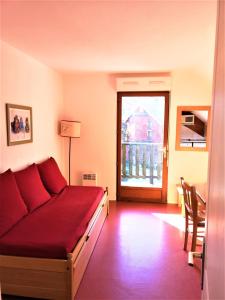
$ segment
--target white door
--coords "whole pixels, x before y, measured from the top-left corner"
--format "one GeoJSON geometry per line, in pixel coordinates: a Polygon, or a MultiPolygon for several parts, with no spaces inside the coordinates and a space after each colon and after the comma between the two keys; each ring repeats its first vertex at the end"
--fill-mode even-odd
{"type": "Polygon", "coordinates": [[[223,0],[219,2],[218,27],[216,51],[214,92],[212,110],[212,126],[211,147],[209,155],[209,192],[207,206],[208,218],[207,222],[206,247],[206,253],[204,273],[204,278],[203,299],[221,300],[225,298],[225,2],[223,0]]]}

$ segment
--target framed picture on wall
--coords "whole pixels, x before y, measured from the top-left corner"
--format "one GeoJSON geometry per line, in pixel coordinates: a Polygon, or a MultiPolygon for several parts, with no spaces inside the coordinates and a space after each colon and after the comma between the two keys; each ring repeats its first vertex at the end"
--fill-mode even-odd
{"type": "Polygon", "coordinates": [[[6,104],[6,109],[7,131],[7,144],[8,146],[26,143],[29,143],[33,141],[32,117],[32,108],[27,106],[18,105],[12,104],[6,104]]]}

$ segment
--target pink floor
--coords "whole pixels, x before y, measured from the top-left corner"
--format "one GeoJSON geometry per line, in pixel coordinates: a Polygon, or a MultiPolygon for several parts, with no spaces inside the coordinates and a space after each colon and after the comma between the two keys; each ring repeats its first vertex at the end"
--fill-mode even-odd
{"type": "MultiPolygon", "coordinates": [[[[180,215],[180,210],[175,205],[161,205],[141,203],[123,202],[115,202],[110,204],[110,213],[105,223],[75,299],[76,300],[151,300],[158,299],[162,300],[166,299],[171,300],[181,299],[185,300],[192,299],[201,300],[200,283],[200,263],[196,259],[194,268],[187,265],[187,253],[183,251],[183,233],[181,229],[183,224],[183,219],[180,215]]],[[[31,298],[12,297],[6,296],[3,300],[8,300],[31,299],[31,298]]]]}
{"type": "Polygon", "coordinates": [[[187,254],[183,250],[183,232],[177,228],[177,222],[179,210],[176,206],[170,205],[141,204],[128,202],[110,203],[110,214],[104,226],[75,299],[80,300],[129,300],[168,299],[172,300],[179,299],[200,299],[200,270],[198,261],[194,268],[187,265],[187,254]]]}

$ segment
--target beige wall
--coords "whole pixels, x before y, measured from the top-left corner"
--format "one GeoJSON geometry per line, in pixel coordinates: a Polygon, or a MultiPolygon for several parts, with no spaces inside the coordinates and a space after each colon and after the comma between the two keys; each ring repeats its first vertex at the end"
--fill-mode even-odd
{"type": "MultiPolygon", "coordinates": [[[[66,118],[78,120],[82,122],[81,138],[73,141],[72,183],[80,183],[82,171],[96,171],[99,176],[99,185],[108,186],[110,192],[109,199],[116,200],[116,117],[117,103],[115,81],[116,76],[105,73],[78,73],[71,75],[64,75],[64,88],[65,114],[66,118]]],[[[186,70],[174,70],[172,73],[172,86],[170,104],[169,147],[170,148],[169,161],[168,200],[171,204],[176,202],[176,193],[175,184],[179,182],[179,178],[182,174],[188,181],[197,182],[205,182],[207,179],[207,167],[208,153],[204,152],[189,152],[175,151],[176,113],[177,105],[210,105],[211,97],[211,84],[212,78],[208,78],[194,69],[186,70]]]]}
{"type": "MultiPolygon", "coordinates": [[[[56,158],[63,172],[68,169],[68,140],[57,135],[57,123],[61,118],[82,121],[81,138],[72,140],[71,183],[80,184],[82,172],[98,172],[98,185],[108,186],[110,192],[109,199],[116,200],[116,116],[117,104],[115,80],[117,76],[107,73],[78,73],[63,76],[63,83],[60,75],[51,69],[16,49],[3,43],[2,64],[2,92],[0,112],[1,117],[0,121],[1,135],[0,172],[9,168],[18,169],[32,162],[41,160],[51,155],[56,158]],[[7,147],[6,138],[5,103],[11,103],[32,106],[33,110],[34,138],[34,143],[7,147]]],[[[172,83],[170,105],[169,140],[169,166],[168,189],[168,200],[171,204],[176,202],[176,194],[175,185],[179,180],[180,175],[184,176],[186,180],[194,182],[204,182],[207,178],[207,167],[208,153],[202,152],[189,152],[175,151],[176,113],[177,105],[209,105],[211,100],[211,87],[212,75],[207,77],[196,68],[190,69],[172,70],[172,83]]]]}
{"type": "Polygon", "coordinates": [[[175,185],[180,181],[180,176],[184,177],[186,181],[193,183],[201,183],[207,181],[208,155],[208,152],[182,151],[175,151],[176,127],[176,122],[177,106],[188,105],[211,105],[212,91],[213,61],[208,61],[211,66],[211,76],[206,77],[205,74],[200,72],[195,69],[182,70],[174,70],[172,73],[172,85],[170,106],[169,137],[169,158],[168,181],[168,200],[170,203],[174,203],[176,199],[176,190],[175,185]]]}
{"type": "Polygon", "coordinates": [[[57,133],[58,120],[61,118],[63,109],[63,97],[62,80],[61,76],[51,69],[39,62],[28,56],[24,53],[2,42],[2,56],[1,54],[2,76],[1,104],[0,113],[1,145],[0,162],[0,172],[10,168],[14,170],[19,169],[30,163],[39,161],[44,159],[51,155],[55,157],[63,171],[64,169],[64,160],[62,156],[62,142],[61,138],[57,133]],[[33,111],[33,143],[11,146],[7,146],[6,129],[6,122],[5,103],[10,103],[31,106],[33,111]]]}

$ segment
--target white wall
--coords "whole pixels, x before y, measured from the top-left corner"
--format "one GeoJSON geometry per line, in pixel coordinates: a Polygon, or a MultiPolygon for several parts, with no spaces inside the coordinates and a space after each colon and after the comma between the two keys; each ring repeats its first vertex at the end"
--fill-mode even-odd
{"type": "Polygon", "coordinates": [[[0,118],[1,116],[0,121],[0,171],[1,171],[3,167],[2,168],[3,160],[3,150],[2,152],[3,146],[3,122],[1,121],[3,114],[3,107],[2,90],[2,69],[3,65],[2,56],[2,43],[0,39],[0,118]]]}
{"type": "Polygon", "coordinates": [[[2,53],[1,57],[2,71],[2,86],[1,97],[0,120],[1,135],[0,172],[5,171],[8,167],[14,170],[22,168],[28,164],[42,160],[50,156],[54,156],[64,172],[64,159],[62,156],[62,139],[57,132],[58,122],[61,118],[63,109],[63,96],[62,79],[60,75],[48,67],[22,52],[2,42],[2,53]],[[19,104],[32,107],[33,113],[33,143],[21,144],[22,145],[7,146],[6,123],[5,103],[19,104]]]}
{"type": "Polygon", "coordinates": [[[202,299],[206,300],[213,299],[225,299],[225,216],[225,140],[225,55],[225,2],[221,0],[218,3],[217,28],[217,38],[215,56],[215,62],[214,85],[212,111],[212,120],[213,120],[211,129],[212,133],[212,140],[209,157],[209,185],[208,190],[207,213],[206,247],[204,273],[204,287],[202,295],[202,299]]]}
{"type": "MultiPolygon", "coordinates": [[[[78,73],[71,75],[64,75],[65,118],[79,120],[82,124],[81,138],[73,141],[72,183],[80,183],[80,178],[82,171],[96,171],[99,176],[99,185],[109,186],[110,195],[109,199],[116,200],[116,143],[117,97],[115,83],[116,76],[105,73],[78,73]]],[[[187,181],[196,182],[198,183],[207,181],[207,170],[208,152],[193,152],[175,151],[176,113],[177,105],[210,105],[212,84],[211,83],[212,79],[205,76],[194,69],[186,70],[174,70],[172,73],[172,87],[170,103],[169,142],[170,151],[169,156],[168,191],[168,203],[176,203],[176,191],[175,186],[179,181],[179,177],[184,176],[187,181]]]]}
{"type": "MultiPolygon", "coordinates": [[[[85,74],[79,73],[72,75],[66,75],[64,78],[64,94],[65,108],[64,113],[65,119],[81,121],[81,138],[72,140],[71,182],[71,183],[81,184],[81,172],[97,172],[98,176],[98,184],[102,186],[108,186],[110,194],[109,199],[115,199],[116,191],[116,102],[115,91],[111,85],[109,75],[97,73],[91,74],[85,74]]],[[[66,147],[68,147],[68,140],[65,138],[66,147]]],[[[65,156],[68,157],[67,149],[65,156]]]]}

